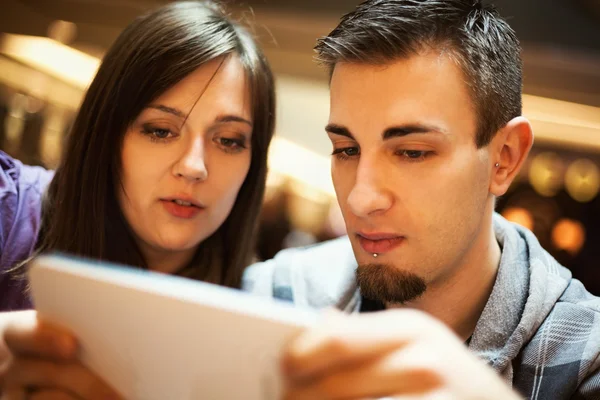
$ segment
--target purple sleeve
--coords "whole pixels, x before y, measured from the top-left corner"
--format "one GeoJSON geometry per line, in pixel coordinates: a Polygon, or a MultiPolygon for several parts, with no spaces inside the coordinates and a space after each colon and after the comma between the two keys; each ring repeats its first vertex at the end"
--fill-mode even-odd
{"type": "Polygon", "coordinates": [[[17,160],[13,159],[5,153],[0,150],[0,311],[12,310],[26,308],[30,305],[28,297],[23,292],[26,282],[18,282],[10,275],[6,271],[30,256],[35,246],[40,225],[41,211],[41,204],[44,191],[52,178],[53,172],[37,167],[25,166],[17,160]]]}

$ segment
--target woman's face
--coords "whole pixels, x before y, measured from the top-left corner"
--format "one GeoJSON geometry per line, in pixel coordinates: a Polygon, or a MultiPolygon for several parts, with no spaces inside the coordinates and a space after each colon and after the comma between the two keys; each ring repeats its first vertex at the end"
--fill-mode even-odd
{"type": "Polygon", "coordinates": [[[200,67],[147,106],[130,126],[125,135],[122,151],[122,187],[119,191],[119,200],[122,210],[151,269],[171,273],[191,260],[199,244],[217,230],[229,215],[250,167],[252,124],[250,100],[243,67],[237,57],[214,60],[200,67]]]}

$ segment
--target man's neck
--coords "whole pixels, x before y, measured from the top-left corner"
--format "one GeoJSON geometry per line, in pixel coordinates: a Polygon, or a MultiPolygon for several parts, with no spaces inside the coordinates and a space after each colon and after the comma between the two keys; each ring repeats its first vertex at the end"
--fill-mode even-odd
{"type": "MultiPolygon", "coordinates": [[[[476,241],[458,267],[454,269],[454,273],[442,282],[430,284],[424,294],[417,299],[402,306],[419,309],[428,313],[444,322],[460,337],[465,341],[471,336],[493,289],[500,261],[501,251],[494,234],[490,219],[490,225],[483,228],[480,238],[476,241]]],[[[389,304],[388,308],[395,307],[389,304]]]]}

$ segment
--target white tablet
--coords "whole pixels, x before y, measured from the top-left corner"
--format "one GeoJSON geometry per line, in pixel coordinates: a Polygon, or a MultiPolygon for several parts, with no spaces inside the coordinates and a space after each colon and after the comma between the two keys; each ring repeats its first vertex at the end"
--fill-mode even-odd
{"type": "Polygon", "coordinates": [[[279,359],[281,347],[303,328],[316,323],[317,313],[295,308],[289,304],[256,297],[240,291],[177,277],[103,263],[54,255],[38,257],[33,263],[29,273],[33,299],[40,318],[67,328],[80,340],[82,362],[95,372],[129,400],[202,399],[278,399],[281,394],[279,359]]]}

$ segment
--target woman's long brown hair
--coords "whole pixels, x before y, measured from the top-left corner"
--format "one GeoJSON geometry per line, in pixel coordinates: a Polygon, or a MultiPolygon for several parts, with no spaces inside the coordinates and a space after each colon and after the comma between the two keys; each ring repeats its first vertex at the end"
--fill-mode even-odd
{"type": "Polygon", "coordinates": [[[235,54],[241,60],[246,73],[252,100],[253,124],[251,166],[231,212],[221,227],[201,244],[195,258],[183,274],[187,276],[232,287],[239,287],[244,267],[251,261],[257,220],[262,202],[267,172],[267,150],[274,131],[275,101],[273,76],[265,58],[248,32],[228,18],[218,6],[211,2],[180,2],[167,5],[137,19],[123,31],[106,55],[84,99],[68,139],[65,155],[48,189],[42,211],[42,221],[36,253],[53,251],[146,268],[146,263],[134,240],[133,234],[123,215],[116,196],[121,174],[121,149],[124,135],[128,127],[148,104],[196,69],[210,60],[235,54]]]}

